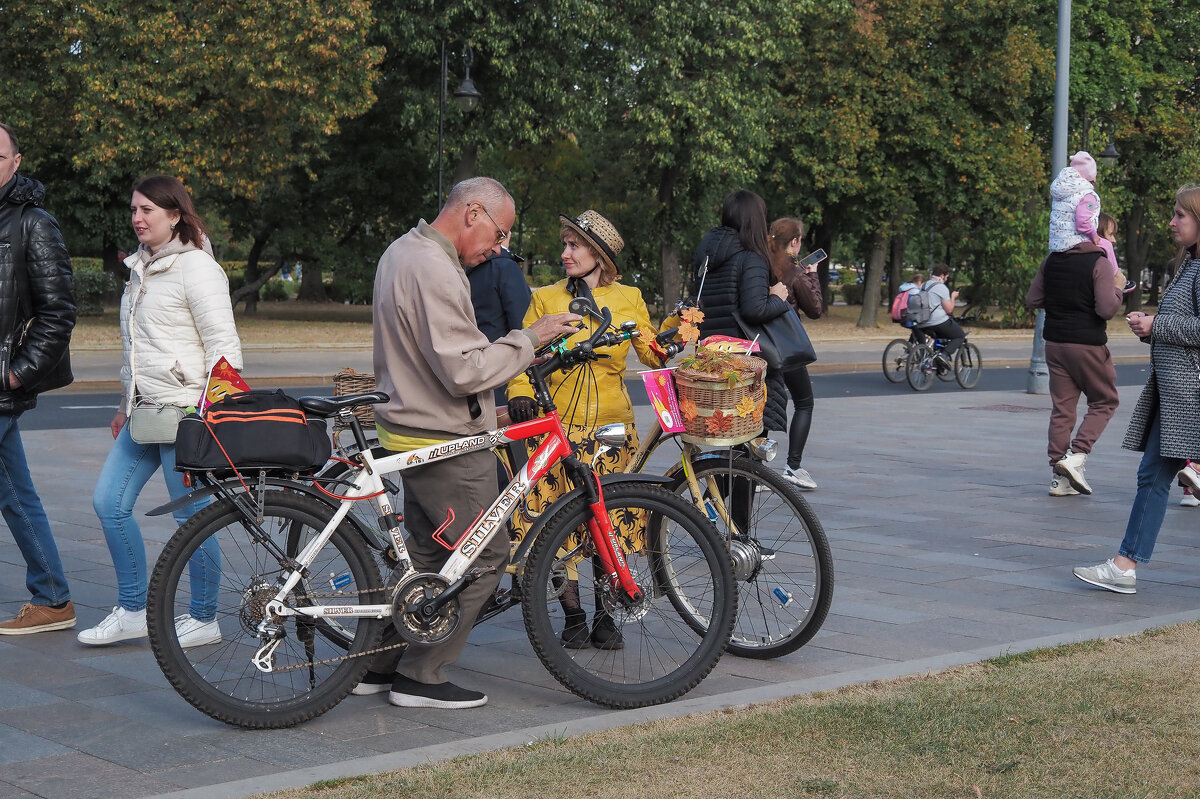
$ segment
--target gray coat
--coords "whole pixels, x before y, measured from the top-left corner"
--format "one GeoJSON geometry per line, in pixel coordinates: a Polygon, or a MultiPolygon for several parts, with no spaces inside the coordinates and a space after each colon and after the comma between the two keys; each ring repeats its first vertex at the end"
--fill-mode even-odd
{"type": "Polygon", "coordinates": [[[1200,459],[1200,258],[1190,258],[1185,261],[1163,296],[1148,339],[1151,346],[1151,374],[1139,398],[1122,446],[1135,451],[1144,451],[1148,430],[1156,409],[1160,416],[1160,455],[1164,457],[1200,459]]]}

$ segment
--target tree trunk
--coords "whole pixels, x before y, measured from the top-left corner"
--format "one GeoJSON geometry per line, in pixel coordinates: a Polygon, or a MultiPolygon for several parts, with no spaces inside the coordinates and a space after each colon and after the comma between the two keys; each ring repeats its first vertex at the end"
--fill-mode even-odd
{"type": "Polygon", "coordinates": [[[1144,299],[1141,280],[1141,273],[1146,268],[1151,241],[1151,235],[1145,224],[1146,208],[1143,202],[1136,201],[1126,216],[1126,226],[1123,237],[1125,242],[1123,266],[1127,277],[1137,283],[1137,288],[1126,297],[1125,306],[1125,313],[1141,309],[1144,299]]]}
{"type": "Polygon", "coordinates": [[[661,177],[658,197],[660,208],[659,224],[662,301],[661,311],[664,316],[683,295],[680,254],[673,235],[674,226],[673,221],[674,191],[679,172],[677,167],[673,166],[665,169],[661,177]]]}
{"type": "Polygon", "coordinates": [[[297,297],[299,301],[314,302],[327,302],[328,298],[324,286],[322,272],[319,261],[305,261],[301,267],[301,279],[297,297]]]}
{"type": "Polygon", "coordinates": [[[876,241],[869,256],[863,288],[863,304],[857,327],[877,327],[877,316],[881,295],[881,280],[890,243],[889,239],[880,236],[876,241]]]}
{"type": "Polygon", "coordinates": [[[464,145],[462,152],[453,174],[451,184],[447,187],[447,191],[458,183],[469,178],[476,176],[477,160],[477,145],[473,142],[464,145]]]}
{"type": "Polygon", "coordinates": [[[259,297],[259,290],[269,277],[263,278],[259,263],[262,254],[273,230],[270,228],[258,233],[253,240],[252,245],[248,253],[244,271],[244,284],[232,294],[232,302],[234,306],[240,301],[245,301],[245,314],[252,315],[257,314],[257,304],[259,297]]]}
{"type": "Polygon", "coordinates": [[[892,301],[897,293],[898,286],[903,282],[902,277],[903,265],[906,248],[906,239],[900,235],[891,240],[890,256],[891,255],[888,272],[888,288],[886,305],[890,308],[892,301]]]}
{"type": "MultiPolygon", "coordinates": [[[[812,228],[811,235],[813,249],[823,249],[827,254],[832,252],[833,245],[836,235],[836,231],[834,227],[822,224],[812,228]]],[[[818,269],[817,273],[825,308],[825,314],[829,313],[828,309],[832,302],[832,293],[829,283],[829,274],[831,259],[828,258],[818,264],[818,269]]]]}

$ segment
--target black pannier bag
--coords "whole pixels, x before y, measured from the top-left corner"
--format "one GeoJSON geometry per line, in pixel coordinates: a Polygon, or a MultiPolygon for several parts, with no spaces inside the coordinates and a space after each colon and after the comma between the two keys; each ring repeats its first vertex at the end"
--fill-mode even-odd
{"type": "Polygon", "coordinates": [[[277,469],[291,471],[313,471],[325,464],[331,453],[331,439],[324,419],[307,419],[297,400],[278,390],[252,390],[228,396],[210,405],[202,414],[189,414],[180,421],[175,450],[176,470],[209,471],[231,470],[231,464],[239,469],[277,469]]]}

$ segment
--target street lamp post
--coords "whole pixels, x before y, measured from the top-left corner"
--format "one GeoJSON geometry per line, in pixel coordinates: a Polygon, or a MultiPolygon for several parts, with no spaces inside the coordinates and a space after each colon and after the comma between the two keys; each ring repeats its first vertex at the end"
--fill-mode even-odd
{"type": "MultiPolygon", "coordinates": [[[[1069,94],[1071,0],[1058,0],[1058,31],[1056,57],[1056,72],[1054,118],[1052,146],[1052,174],[1067,163],[1067,130],[1069,94]]],[[[1044,309],[1038,310],[1027,384],[1027,394],[1047,394],[1049,390],[1049,373],[1045,355],[1045,345],[1043,334],[1045,315],[1044,309]]]]}
{"type": "MultiPolygon", "coordinates": [[[[448,84],[448,68],[446,40],[442,38],[441,50],[440,93],[438,123],[438,173],[437,202],[439,211],[444,203],[443,175],[444,167],[444,122],[448,84]]],[[[453,97],[464,113],[469,113],[479,105],[483,97],[470,77],[470,69],[473,64],[473,52],[468,44],[463,53],[464,80],[453,93],[453,97]]]]}

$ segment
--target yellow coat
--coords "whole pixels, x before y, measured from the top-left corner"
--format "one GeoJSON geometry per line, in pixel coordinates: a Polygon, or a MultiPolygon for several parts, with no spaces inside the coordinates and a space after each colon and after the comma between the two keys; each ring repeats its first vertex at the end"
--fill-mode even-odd
{"type": "MultiPolygon", "coordinates": [[[[567,373],[557,372],[549,378],[549,389],[565,425],[589,428],[617,422],[633,423],[633,407],[624,382],[627,358],[631,341],[618,346],[601,349],[609,358],[591,362],[591,369],[578,368],[567,373]]],[[[635,321],[642,336],[631,340],[639,359],[651,368],[660,368],[662,363],[649,346],[657,332],[650,322],[647,308],[639,290],[619,283],[593,289],[593,296],[598,308],[610,308],[615,327],[629,320],[635,321]]],[[[523,323],[527,327],[543,315],[567,312],[571,297],[565,279],[534,291],[523,323]]],[[[509,399],[519,396],[533,397],[533,389],[526,376],[522,374],[509,383],[506,393],[509,399]]],[[[594,333],[598,325],[597,320],[585,319],[589,327],[570,338],[571,345],[582,341],[594,333]]]]}

